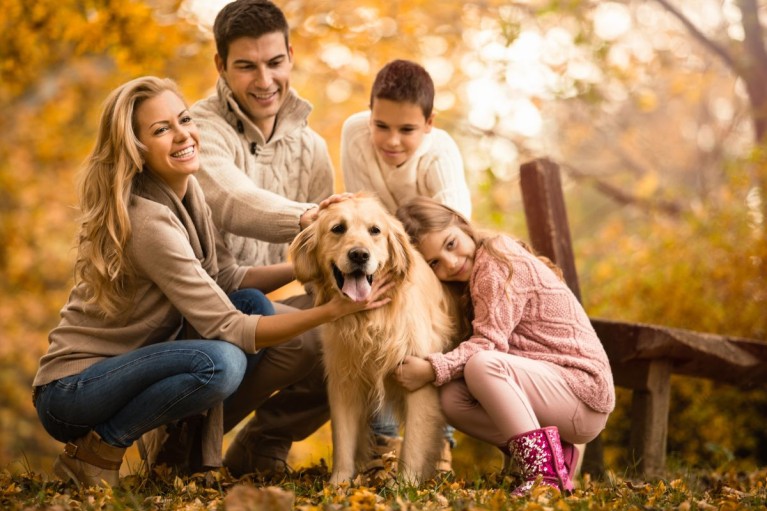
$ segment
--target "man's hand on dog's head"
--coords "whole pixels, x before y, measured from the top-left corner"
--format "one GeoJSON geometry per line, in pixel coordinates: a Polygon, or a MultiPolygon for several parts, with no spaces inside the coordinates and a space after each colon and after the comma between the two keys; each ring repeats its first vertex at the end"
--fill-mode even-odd
{"type": "Polygon", "coordinates": [[[332,204],[344,201],[354,196],[354,194],[347,192],[342,193],[333,194],[319,203],[318,209],[321,210],[327,207],[332,204]]]}
{"type": "Polygon", "coordinates": [[[346,200],[352,197],[353,193],[343,192],[345,193],[334,194],[320,202],[319,205],[313,207],[305,211],[301,216],[299,220],[300,229],[303,230],[316,220],[320,211],[332,204],[346,200]]]}

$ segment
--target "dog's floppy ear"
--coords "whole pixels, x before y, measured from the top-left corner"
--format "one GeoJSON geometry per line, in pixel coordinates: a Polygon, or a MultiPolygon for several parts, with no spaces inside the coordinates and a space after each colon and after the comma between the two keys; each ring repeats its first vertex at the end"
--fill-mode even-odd
{"type": "Polygon", "coordinates": [[[396,219],[391,216],[389,221],[390,225],[388,240],[390,257],[389,264],[389,269],[398,277],[405,277],[414,263],[415,252],[401,223],[396,219]]]}
{"type": "Polygon", "coordinates": [[[320,277],[320,269],[318,264],[316,252],[318,243],[317,236],[317,222],[315,221],[301,232],[293,241],[289,248],[289,256],[293,263],[296,279],[302,283],[313,281],[320,277]]]}

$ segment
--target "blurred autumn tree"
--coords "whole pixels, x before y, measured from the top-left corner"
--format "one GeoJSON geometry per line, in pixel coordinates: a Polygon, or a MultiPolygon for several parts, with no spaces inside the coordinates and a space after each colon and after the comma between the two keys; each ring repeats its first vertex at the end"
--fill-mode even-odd
{"type": "Polygon", "coordinates": [[[210,68],[210,54],[199,52],[200,34],[196,26],[177,22],[178,2],[160,0],[151,2],[101,0],[44,0],[33,2],[0,0],[0,134],[0,307],[0,401],[0,467],[21,459],[22,452],[32,466],[39,466],[39,453],[50,452],[55,446],[40,427],[30,403],[30,384],[38,359],[47,346],[46,333],[57,322],[57,312],[65,301],[72,275],[76,223],[74,175],[92,144],[101,102],[115,85],[142,74],[155,74],[177,78],[191,99],[198,97],[214,78],[197,70],[210,68]]]}
{"type": "MultiPolygon", "coordinates": [[[[563,164],[570,178],[569,205],[587,310],[593,315],[662,324],[764,339],[767,334],[767,317],[763,313],[767,291],[767,247],[764,222],[766,165],[763,126],[767,113],[765,69],[764,7],[751,0],[728,2],[675,2],[659,1],[506,3],[480,34],[472,63],[480,78],[468,82],[482,93],[469,96],[468,120],[484,133],[474,146],[489,169],[486,182],[493,184],[491,210],[500,227],[512,224],[502,212],[518,208],[516,169],[520,160],[545,153],[563,164]]],[[[767,438],[759,424],[767,411],[767,396],[762,389],[747,391],[685,379],[674,385],[669,445],[673,455],[691,463],[720,463],[733,457],[767,463],[767,438]]],[[[606,443],[617,448],[628,443],[625,399],[607,426],[606,443]]],[[[621,467],[632,462],[622,453],[608,449],[608,456],[621,467]]]]}
{"type": "MultiPolygon", "coordinates": [[[[296,60],[291,85],[316,106],[309,122],[325,137],[337,163],[340,127],[347,115],[367,108],[369,89],[377,69],[395,57],[423,62],[437,83],[437,123],[459,139],[473,191],[477,222],[525,237],[516,173],[520,163],[535,156],[552,156],[566,168],[568,205],[586,308],[593,315],[761,338],[767,334],[764,217],[765,149],[757,143],[764,116],[764,39],[757,0],[719,0],[524,1],[277,0],[290,21],[296,60]]],[[[215,82],[209,27],[222,1],[188,0],[109,1],[45,0],[26,3],[0,0],[0,267],[0,468],[26,456],[32,468],[46,467],[58,445],[46,437],[29,402],[29,384],[71,282],[76,217],[73,178],[90,146],[101,102],[115,85],[138,75],[155,74],[177,78],[190,102],[205,96],[215,82]]],[[[669,447],[686,463],[720,463],[732,456],[767,464],[767,443],[761,422],[767,411],[765,392],[725,388],[688,380],[675,382],[669,447]]],[[[618,470],[625,466],[626,416],[624,403],[610,420],[606,438],[608,461],[618,470]]],[[[492,454],[467,441],[457,456],[467,466],[492,454]]],[[[312,444],[314,462],[329,452],[312,444]]]]}

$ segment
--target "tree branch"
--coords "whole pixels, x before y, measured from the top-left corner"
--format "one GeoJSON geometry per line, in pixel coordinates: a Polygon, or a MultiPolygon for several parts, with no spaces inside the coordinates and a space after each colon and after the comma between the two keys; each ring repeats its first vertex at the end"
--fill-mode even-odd
{"type": "Polygon", "coordinates": [[[696,40],[715,54],[721,58],[724,62],[736,75],[740,76],[742,71],[738,63],[726,49],[709,38],[704,34],[679,10],[667,0],[654,0],[682,23],[696,40]]]}
{"type": "Polygon", "coordinates": [[[750,59],[757,63],[763,63],[767,61],[767,50],[764,43],[764,30],[759,19],[759,7],[756,0],[737,0],[736,2],[741,12],[742,24],[744,31],[744,43],[750,59]]]}
{"type": "Polygon", "coordinates": [[[742,58],[743,68],[741,76],[745,83],[749,96],[754,126],[754,132],[757,143],[764,143],[767,139],[767,89],[765,85],[767,81],[767,52],[764,41],[764,30],[759,19],[759,8],[757,0],[736,0],[737,5],[741,12],[742,24],[744,32],[744,45],[745,54],[742,58]]]}
{"type": "Polygon", "coordinates": [[[603,194],[619,204],[635,206],[647,211],[658,211],[672,217],[677,217],[682,213],[683,209],[679,203],[661,199],[655,200],[651,200],[628,193],[620,188],[587,173],[579,170],[570,164],[562,163],[561,167],[570,177],[576,181],[584,181],[588,182],[603,194]]]}

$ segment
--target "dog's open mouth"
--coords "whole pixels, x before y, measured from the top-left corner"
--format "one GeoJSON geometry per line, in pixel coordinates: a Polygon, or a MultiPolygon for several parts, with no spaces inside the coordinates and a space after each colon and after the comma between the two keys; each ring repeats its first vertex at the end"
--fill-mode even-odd
{"type": "Polygon", "coordinates": [[[338,287],[347,297],[356,302],[364,301],[370,295],[372,288],[373,277],[360,270],[349,273],[343,273],[336,265],[332,265],[333,271],[338,287]]]}

